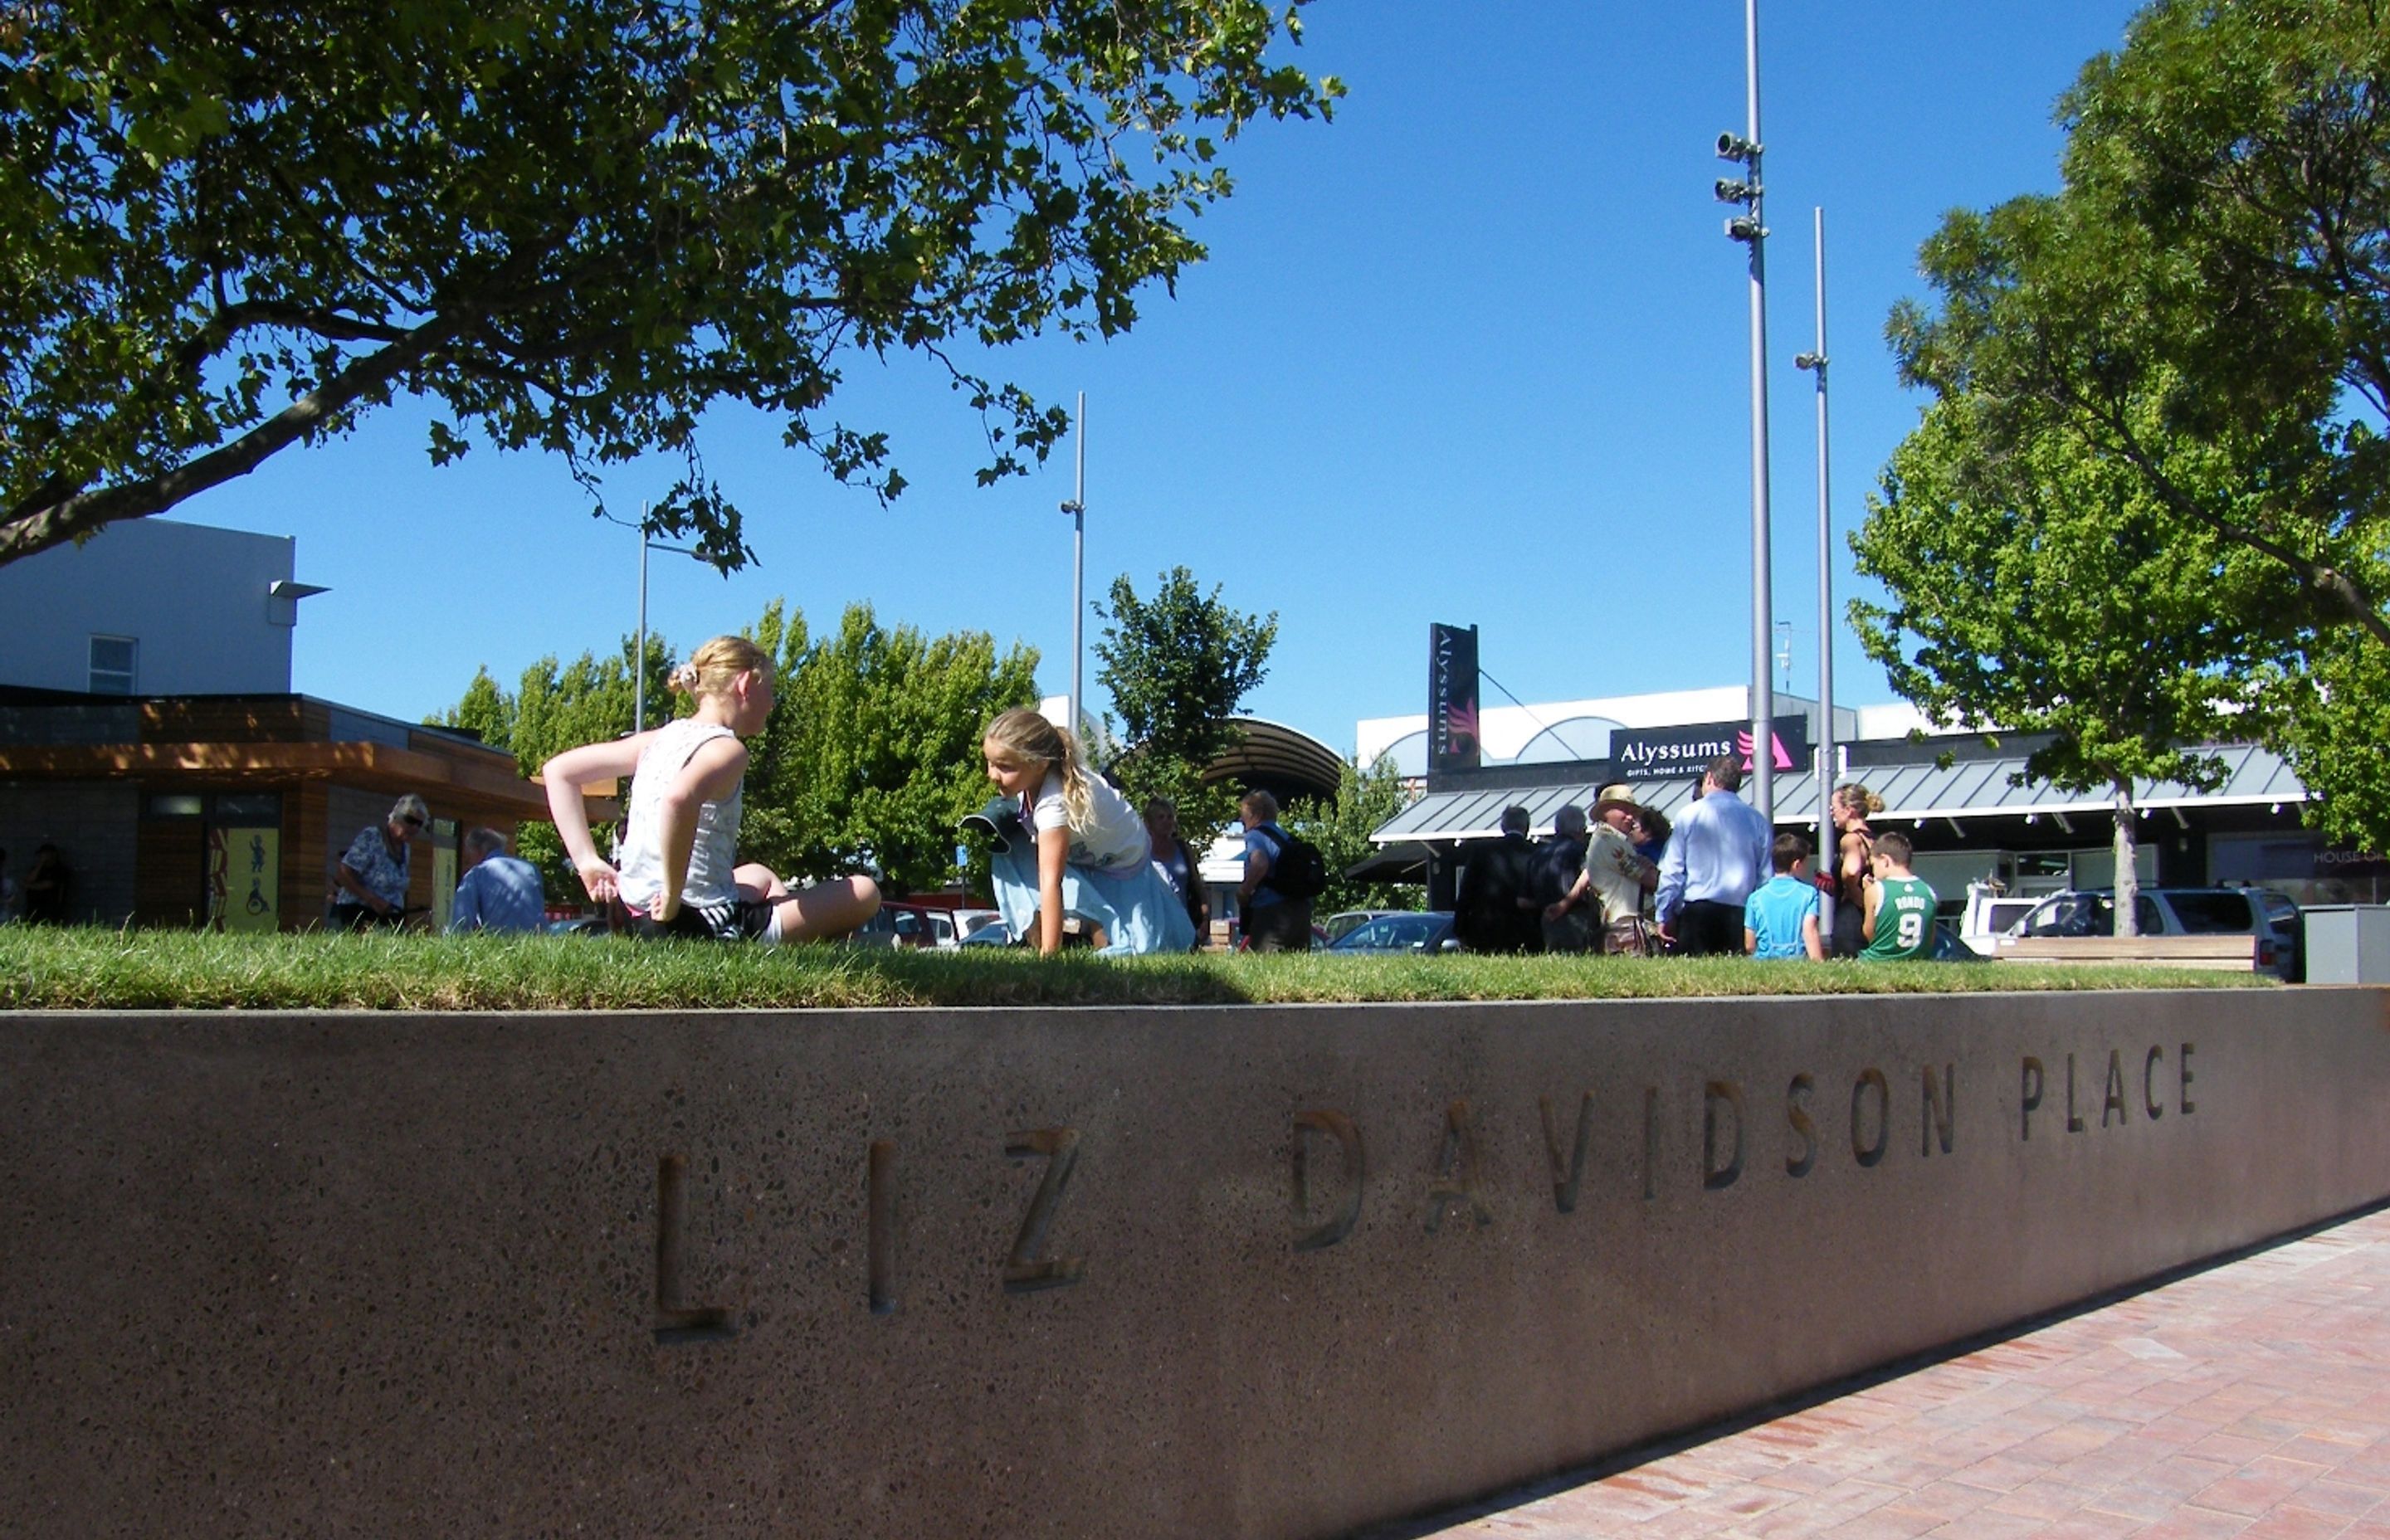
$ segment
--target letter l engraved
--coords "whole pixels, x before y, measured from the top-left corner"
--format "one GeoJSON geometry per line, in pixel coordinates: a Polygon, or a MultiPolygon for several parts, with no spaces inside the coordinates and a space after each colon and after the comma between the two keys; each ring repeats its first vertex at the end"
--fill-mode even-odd
{"type": "Polygon", "coordinates": [[[1075,1129],[1065,1127],[1016,1132],[1007,1136],[1005,1153],[1011,1160],[1045,1155],[1047,1164],[1020,1226],[1002,1276],[1006,1292],[1021,1293],[1074,1285],[1083,1279],[1084,1257],[1040,1258],[1049,1227],[1060,1205],[1065,1187],[1075,1166],[1079,1136],[1075,1129]]]}
{"type": "Polygon", "coordinates": [[[1588,1154],[1593,1123],[1594,1097],[1590,1091],[1584,1093],[1579,1107],[1574,1148],[1564,1171],[1556,1124],[1554,1102],[1548,1097],[1539,1098],[1542,1131],[1557,1211],[1564,1215],[1575,1211],[1588,1154]]]}
{"type": "Polygon", "coordinates": [[[1292,1208],[1298,1231],[1292,1248],[1298,1251],[1326,1249],[1346,1238],[1357,1221],[1363,1198],[1365,1171],[1362,1142],[1356,1127],[1343,1114],[1325,1109],[1294,1113],[1291,1158],[1292,1208]],[[1335,1139],[1342,1152],[1346,1190],[1338,1211],[1324,1221],[1311,1226],[1310,1136],[1322,1133],[1335,1139]]]}
{"type": "Polygon", "coordinates": [[[896,1283],[895,1233],[897,1215],[895,1186],[895,1144],[888,1140],[872,1140],[867,1147],[867,1295],[870,1313],[876,1315],[893,1315],[900,1309],[896,1283]]]}
{"type": "Polygon", "coordinates": [[[2075,1074],[2075,1054],[2069,1053],[2066,1059],[2067,1072],[2066,1131],[2071,1134],[2084,1132],[2087,1125],[2076,1111],[2075,1074]]]}
{"type": "Polygon", "coordinates": [[[728,1310],[715,1306],[692,1306],[683,1303],[686,1159],[668,1153],[659,1158],[658,1214],[656,1247],[656,1309],[652,1338],[659,1346],[727,1341],[737,1334],[728,1310]]]}

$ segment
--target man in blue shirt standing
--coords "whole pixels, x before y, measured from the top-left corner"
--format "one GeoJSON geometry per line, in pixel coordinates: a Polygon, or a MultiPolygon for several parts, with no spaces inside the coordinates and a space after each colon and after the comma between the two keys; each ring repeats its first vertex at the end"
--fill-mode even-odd
{"type": "Polygon", "coordinates": [[[472,830],[463,841],[465,852],[476,860],[456,889],[448,929],[452,934],[476,930],[531,932],[542,930],[545,924],[544,887],[539,873],[532,864],[506,853],[507,838],[495,828],[482,828],[472,830]]]}
{"type": "Polygon", "coordinates": [[[1676,942],[1685,956],[1741,955],[1744,902],[1770,875],[1773,831],[1767,819],[1738,796],[1742,776],[1740,760],[1729,753],[1715,759],[1704,772],[1702,797],[1683,813],[1676,824],[1662,861],[1655,907],[1662,939],[1676,942]]]}

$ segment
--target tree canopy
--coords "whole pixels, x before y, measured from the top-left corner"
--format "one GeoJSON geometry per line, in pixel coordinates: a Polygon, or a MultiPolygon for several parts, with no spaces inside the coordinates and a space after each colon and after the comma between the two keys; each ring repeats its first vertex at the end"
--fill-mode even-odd
{"type": "Polygon", "coordinates": [[[2280,708],[2265,725],[2322,802],[2324,827],[2341,838],[2390,846],[2390,808],[2330,718],[2378,695],[2390,633],[2390,32],[2372,0],[2154,0],[2135,17],[2123,49],[2091,60],[2059,109],[2069,135],[2062,192],[1950,214],[1921,254],[1936,302],[1896,309],[1888,331],[1905,378],[1936,393],[1947,478],[1994,506],[2052,451],[2130,476],[2134,495],[2100,504],[2160,517],[2196,566],[2221,544],[2268,566],[2281,581],[2222,584],[2210,597],[2208,617],[2221,631],[2275,639],[2242,662],[2249,699],[2280,708]]]}
{"type": "MultiPolygon", "coordinates": [[[[892,892],[942,887],[952,879],[957,821],[984,801],[988,790],[978,749],[984,724],[1000,710],[1034,701],[1035,654],[1017,645],[999,654],[985,633],[963,632],[930,638],[909,625],[881,626],[867,605],[849,607],[837,632],[816,639],[802,616],[774,600],[745,633],[776,659],[778,703],[750,748],[739,847],[742,859],[761,861],[791,880],[815,880],[863,868],[877,872],[892,892]]],[[[634,722],[633,640],[625,636],[618,656],[584,655],[567,665],[545,657],[526,670],[511,695],[482,670],[440,725],[473,729],[490,743],[511,749],[526,776],[561,750],[629,734],[634,722]]],[[[522,854],[543,867],[551,893],[578,899],[580,888],[550,825],[526,824],[517,841],[522,854]]],[[[659,725],[692,708],[664,686],[676,658],[664,638],[649,633],[647,720],[659,725]]]]}
{"type": "MultiPolygon", "coordinates": [[[[2222,779],[2222,762],[2198,747],[2248,732],[2271,713],[2247,686],[2246,667],[2273,638],[2236,629],[2217,616],[2264,612],[2266,595],[2280,602],[2289,584],[2263,560],[2201,527],[2176,524],[2129,466],[2052,434],[1987,464],[1970,439],[1975,418],[1946,403],[1898,447],[1852,544],[1860,572],[1884,584],[1891,604],[1853,601],[1849,613],[1869,654],[1884,666],[1894,688],[1934,718],[1967,728],[2052,737],[2030,753],[2016,779],[2110,795],[2114,802],[2119,933],[2131,932],[2135,833],[2131,791],[2136,779],[2168,780],[2211,789],[2222,779]]],[[[2174,466],[2175,474],[2202,485],[2218,467],[2174,466]]]]}
{"type": "Polygon", "coordinates": [[[836,476],[894,496],[905,485],[883,433],[833,415],[843,359],[914,352],[936,362],[985,425],[988,481],[1043,456],[1068,423],[1019,388],[974,373],[974,355],[1041,333],[1113,335],[1136,321],[1138,292],[1204,256],[1187,222],[1231,190],[1219,147],[1254,119],[1325,115],[1341,87],[1273,59],[1308,0],[1145,0],[1129,6],[1056,0],[410,0],[397,6],[347,0],[26,0],[0,14],[0,221],[13,235],[0,275],[0,562],[179,502],[409,391],[436,404],[429,451],[443,463],[476,443],[560,454],[595,499],[602,466],[656,449],[681,456],[686,471],[648,519],[729,568],[746,558],[738,507],[706,474],[697,429],[713,403],[757,407],[836,476]]]}
{"type": "Polygon", "coordinates": [[[1381,755],[1365,772],[1343,764],[1334,796],[1327,799],[1305,799],[1290,809],[1281,822],[1291,831],[1318,847],[1330,874],[1328,887],[1314,900],[1315,912],[1321,915],[1355,908],[1418,909],[1425,900],[1420,884],[1369,883],[1348,879],[1344,873],[1377,853],[1368,837],[1401,811],[1409,800],[1392,757],[1381,755]]]}
{"type": "Polygon", "coordinates": [[[1136,802],[1159,794],[1176,802],[1187,838],[1200,845],[1233,815],[1234,789],[1203,783],[1203,771],[1238,740],[1232,719],[1243,699],[1267,676],[1266,661],[1277,635],[1277,617],[1240,613],[1222,600],[1218,584],[1204,595],[1189,569],[1180,565],[1159,576],[1152,598],[1141,598],[1125,573],[1112,581],[1107,604],[1093,607],[1105,623],[1094,649],[1100,662],[1097,678],[1110,690],[1121,725],[1119,751],[1105,768],[1122,782],[1136,802]]]}

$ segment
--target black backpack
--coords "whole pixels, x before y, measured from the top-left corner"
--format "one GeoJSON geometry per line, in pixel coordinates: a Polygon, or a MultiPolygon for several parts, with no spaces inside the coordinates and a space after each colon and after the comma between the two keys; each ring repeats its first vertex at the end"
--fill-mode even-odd
{"type": "Polygon", "coordinates": [[[1328,885],[1329,876],[1325,860],[1315,845],[1273,825],[1262,825],[1262,829],[1279,843],[1279,850],[1263,884],[1288,899],[1304,900],[1317,897],[1328,885]]]}

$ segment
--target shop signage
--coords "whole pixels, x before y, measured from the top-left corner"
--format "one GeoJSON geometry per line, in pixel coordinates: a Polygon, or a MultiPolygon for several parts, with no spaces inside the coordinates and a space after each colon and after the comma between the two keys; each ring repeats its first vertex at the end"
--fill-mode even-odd
{"type": "MultiPolygon", "coordinates": [[[[1624,780],[1696,777],[1710,762],[1725,752],[1737,754],[1746,771],[1753,767],[1753,738],[1749,721],[1613,731],[1611,751],[1613,772],[1624,780]]],[[[1771,764],[1780,773],[1807,766],[1809,756],[1806,716],[1780,716],[1774,721],[1771,764]]]]}

